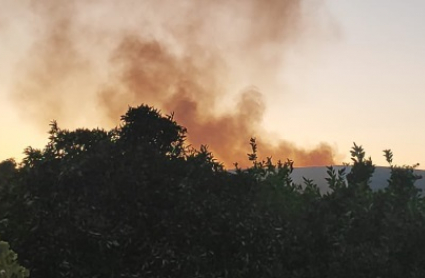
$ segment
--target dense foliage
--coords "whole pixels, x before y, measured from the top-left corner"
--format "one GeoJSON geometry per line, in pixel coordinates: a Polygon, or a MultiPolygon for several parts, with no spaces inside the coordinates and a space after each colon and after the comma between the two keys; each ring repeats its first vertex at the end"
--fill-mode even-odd
{"type": "Polygon", "coordinates": [[[375,170],[371,160],[366,158],[361,146],[354,145],[351,153],[353,161],[350,173],[328,167],[329,192],[322,194],[312,180],[305,179],[305,185],[296,185],[291,179],[292,161],[273,163],[271,159],[260,161],[257,157],[255,139],[251,140],[252,152],[248,155],[253,167],[228,172],[205,147],[196,150],[185,144],[186,129],[175,122],[172,116],[163,116],[154,108],[143,105],[129,110],[122,118],[122,125],[110,131],[81,129],[72,131],[60,129],[55,121],[51,125],[49,142],[42,150],[26,148],[24,161],[18,165],[11,159],[0,163],[0,234],[19,255],[20,263],[30,269],[32,278],[69,277],[256,277],[425,277],[425,203],[414,183],[419,177],[415,176],[413,167],[392,166],[392,152],[386,149],[385,155],[392,168],[388,188],[378,191],[370,190],[370,178],[375,170]]]}

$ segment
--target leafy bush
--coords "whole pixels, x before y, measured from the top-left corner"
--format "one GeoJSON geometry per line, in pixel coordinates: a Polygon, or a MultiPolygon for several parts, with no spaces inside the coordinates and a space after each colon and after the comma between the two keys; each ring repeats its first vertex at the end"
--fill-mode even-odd
{"type": "Polygon", "coordinates": [[[12,161],[0,163],[0,232],[20,255],[23,265],[29,268],[33,277],[256,277],[425,277],[425,238],[425,201],[413,184],[418,177],[414,175],[414,167],[400,167],[392,165],[392,153],[388,150],[384,151],[392,171],[389,185],[385,190],[374,191],[370,190],[370,179],[375,169],[371,159],[366,159],[362,146],[354,145],[351,152],[353,164],[349,173],[328,167],[328,182],[330,191],[322,195],[314,181],[306,179],[303,185],[295,184],[290,177],[293,167],[292,161],[274,163],[271,158],[260,160],[257,156],[257,142],[251,138],[252,152],[247,156],[253,165],[247,169],[238,168],[232,173],[226,170],[203,145],[198,151],[185,143],[186,129],[175,122],[172,116],[164,116],[156,109],[143,105],[127,110],[120,126],[109,131],[81,129],[72,131],[60,129],[55,121],[51,125],[49,141],[43,150],[26,148],[26,156],[20,166],[12,161]]]}
{"type": "Polygon", "coordinates": [[[4,241],[0,241],[0,278],[22,278],[29,277],[29,271],[23,267],[18,264],[17,259],[17,254],[11,250],[9,244],[4,241]]]}

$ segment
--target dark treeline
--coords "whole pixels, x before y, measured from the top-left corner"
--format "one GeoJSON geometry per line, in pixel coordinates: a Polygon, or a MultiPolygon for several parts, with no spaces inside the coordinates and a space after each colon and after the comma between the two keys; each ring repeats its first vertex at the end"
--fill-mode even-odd
{"type": "Polygon", "coordinates": [[[425,201],[414,183],[418,178],[414,173],[414,167],[399,167],[392,165],[392,152],[386,149],[385,154],[391,168],[391,177],[385,190],[371,191],[369,181],[375,169],[371,159],[366,159],[363,147],[355,145],[351,151],[352,167],[349,173],[328,167],[328,182],[330,190],[322,195],[312,180],[305,179],[304,185],[294,184],[290,177],[292,161],[284,162],[258,159],[255,139],[251,140],[251,153],[247,156],[253,165],[248,169],[237,169],[234,173],[227,172],[204,146],[197,150],[185,144],[186,129],[175,122],[172,116],[164,116],[152,107],[142,106],[128,109],[119,127],[108,131],[97,129],[79,129],[72,131],[60,129],[54,121],[51,125],[49,141],[43,150],[26,148],[23,163],[17,164],[11,159],[0,163],[0,235],[18,255],[19,263],[30,271],[32,278],[83,277],[180,277],[184,278],[197,277],[309,277],[313,278],[348,277],[425,277],[425,201]]]}

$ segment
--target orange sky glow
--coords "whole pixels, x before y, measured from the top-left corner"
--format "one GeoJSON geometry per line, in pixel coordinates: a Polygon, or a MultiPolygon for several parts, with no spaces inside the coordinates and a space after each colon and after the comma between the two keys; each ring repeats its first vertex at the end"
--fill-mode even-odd
{"type": "Polygon", "coordinates": [[[197,147],[206,143],[218,159],[225,162],[228,167],[237,161],[243,164],[249,151],[249,137],[257,137],[261,157],[272,156],[276,159],[294,159],[296,166],[340,164],[349,161],[348,153],[353,141],[364,146],[377,164],[385,165],[381,150],[393,148],[396,163],[403,164],[425,163],[424,132],[417,125],[423,113],[425,81],[420,77],[421,70],[425,69],[425,54],[418,35],[424,23],[414,11],[424,4],[415,1],[416,9],[402,5],[387,5],[385,10],[364,0],[351,5],[340,1],[287,0],[207,1],[173,1],[169,0],[147,1],[61,1],[1,0],[4,8],[0,11],[0,40],[4,43],[0,50],[0,103],[2,133],[0,137],[0,160],[11,157],[22,158],[22,149],[29,145],[41,148],[46,141],[50,120],[56,119],[63,128],[92,127],[110,128],[118,124],[119,117],[129,105],[150,104],[169,114],[174,111],[177,122],[188,128],[190,143],[197,147]],[[391,23],[396,16],[398,25],[391,23]]]}

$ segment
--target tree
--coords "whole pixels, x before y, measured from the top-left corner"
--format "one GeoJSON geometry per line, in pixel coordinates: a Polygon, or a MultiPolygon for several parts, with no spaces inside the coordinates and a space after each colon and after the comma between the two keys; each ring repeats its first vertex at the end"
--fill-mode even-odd
{"type": "Polygon", "coordinates": [[[371,158],[365,160],[365,152],[362,147],[355,144],[351,152],[353,164],[349,173],[328,166],[328,182],[330,190],[322,195],[313,180],[304,179],[304,185],[295,184],[291,178],[294,163],[290,160],[273,162],[271,157],[261,160],[257,155],[257,141],[251,138],[248,158],[252,163],[251,167],[228,172],[204,145],[198,150],[186,144],[186,129],[175,122],[172,116],[165,116],[151,106],[130,107],[122,119],[121,125],[111,130],[93,129],[62,130],[55,121],[51,123],[48,142],[43,149],[26,148],[24,161],[18,165],[11,160],[0,163],[0,233],[20,255],[20,262],[30,270],[32,278],[68,277],[336,277],[425,277],[425,256],[422,251],[425,247],[425,200],[414,188],[416,178],[413,167],[392,167],[392,152],[386,152],[392,171],[388,189],[373,192],[369,186],[374,167],[371,158]]]}

